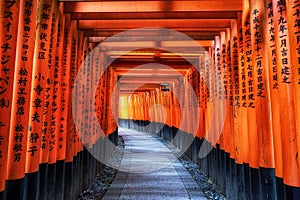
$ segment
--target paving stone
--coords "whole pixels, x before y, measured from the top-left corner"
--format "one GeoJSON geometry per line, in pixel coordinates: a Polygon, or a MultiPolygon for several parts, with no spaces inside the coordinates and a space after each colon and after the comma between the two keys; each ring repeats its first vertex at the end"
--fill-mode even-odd
{"type": "Polygon", "coordinates": [[[103,199],[138,199],[143,200],[152,199],[150,200],[159,199],[169,200],[188,199],[206,199],[200,188],[186,169],[177,159],[175,155],[164,145],[154,137],[152,135],[131,130],[125,129],[120,129],[119,134],[124,139],[125,145],[124,152],[119,171],[109,189],[106,193],[103,199]]]}

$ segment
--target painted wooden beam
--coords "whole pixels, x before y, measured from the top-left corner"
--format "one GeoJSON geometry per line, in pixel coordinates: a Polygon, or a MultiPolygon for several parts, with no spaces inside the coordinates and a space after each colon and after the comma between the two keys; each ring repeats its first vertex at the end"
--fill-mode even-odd
{"type": "MultiPolygon", "coordinates": [[[[85,36],[88,37],[109,37],[114,36],[126,30],[85,30],[85,36]]],[[[219,29],[219,31],[209,31],[205,30],[203,31],[199,30],[191,31],[180,31],[180,33],[184,34],[193,38],[193,37],[208,36],[219,36],[221,31],[225,29],[219,29]]],[[[128,37],[133,36],[131,37],[148,36],[159,36],[159,33],[156,31],[149,31],[149,30],[145,32],[141,31],[136,31],[132,30],[126,34],[128,37]]]]}
{"type": "MultiPolygon", "coordinates": [[[[155,39],[155,41],[179,41],[188,39],[186,37],[172,36],[168,36],[164,37],[156,36],[155,39]]],[[[144,37],[143,36],[133,37],[119,37],[115,36],[114,39],[114,41],[144,41],[149,39],[144,37]]],[[[97,43],[102,42],[109,38],[110,37],[89,37],[89,42],[92,43],[97,43]]],[[[215,36],[204,36],[198,35],[200,36],[190,36],[191,39],[196,40],[214,40],[215,36]]]]}
{"type": "Polygon", "coordinates": [[[212,11],[183,12],[185,11],[175,12],[167,11],[165,12],[140,12],[136,13],[130,12],[86,12],[80,12],[72,13],[72,19],[75,20],[100,20],[107,19],[105,20],[127,19],[236,19],[237,17],[237,12],[233,11],[220,11],[216,12],[212,11]]]}
{"type": "Polygon", "coordinates": [[[114,12],[112,13],[119,12],[157,12],[170,11],[174,12],[191,11],[189,12],[196,11],[242,11],[242,1],[240,0],[222,1],[224,0],[205,0],[183,1],[170,1],[164,0],[166,1],[112,1],[90,2],[71,2],[65,1],[65,12],[68,13],[96,12],[114,12]]]}
{"type": "Polygon", "coordinates": [[[150,27],[161,28],[212,28],[229,28],[231,24],[229,19],[189,19],[191,20],[181,19],[176,20],[168,19],[164,19],[160,20],[78,20],[78,29],[111,29],[115,28],[126,29],[146,28],[150,27]]]}

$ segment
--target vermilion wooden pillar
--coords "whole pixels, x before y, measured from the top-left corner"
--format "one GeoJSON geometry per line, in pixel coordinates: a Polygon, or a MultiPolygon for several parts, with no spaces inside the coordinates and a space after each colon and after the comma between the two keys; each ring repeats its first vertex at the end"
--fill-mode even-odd
{"type": "MultiPolygon", "coordinates": [[[[77,57],[76,65],[77,65],[76,73],[78,73],[78,71],[83,64],[84,60],[84,48],[86,40],[86,39],[84,36],[84,32],[82,31],[78,31],[78,38],[77,57]]],[[[77,124],[75,124],[76,138],[77,143],[76,146],[76,151],[77,153],[82,152],[83,148],[83,146],[80,139],[81,135],[78,134],[80,134],[80,130],[78,130],[77,124]]],[[[77,91],[73,91],[73,92],[77,92],[76,95],[76,107],[80,107],[80,103],[83,99],[82,92],[82,88],[76,88],[77,91]]],[[[77,109],[74,114],[79,121],[75,122],[78,123],[82,122],[83,115],[77,111],[79,109],[77,109]]]]}
{"type": "MultiPolygon", "coordinates": [[[[102,79],[101,76],[97,84],[97,91],[96,96],[97,94],[95,101],[96,101],[96,105],[98,121],[97,123],[99,123],[100,127],[102,127],[103,113],[102,107],[103,105],[101,104],[102,100],[102,91],[103,93],[102,86],[102,79]]],[[[98,52],[99,56],[99,60],[97,65],[98,71],[97,73],[99,74],[103,72],[103,56],[104,56],[102,52],[101,53],[99,48],[98,52]]],[[[104,133],[98,133],[98,137],[96,138],[102,139],[104,135],[102,134],[104,133]]]]}
{"type": "Polygon", "coordinates": [[[256,105],[256,119],[258,139],[259,143],[258,147],[259,165],[261,167],[270,168],[274,168],[273,154],[272,156],[273,149],[273,145],[272,136],[270,128],[269,107],[268,88],[268,84],[266,83],[267,69],[267,60],[266,41],[263,36],[265,35],[265,19],[264,6],[262,2],[251,0],[251,6],[250,18],[252,57],[252,65],[254,93],[256,105]]]}
{"type": "MultiPolygon", "coordinates": [[[[76,67],[77,69],[76,60],[77,50],[76,46],[77,42],[77,28],[76,21],[71,21],[70,26],[68,38],[67,51],[67,57],[66,68],[68,74],[67,85],[67,93],[68,95],[66,103],[67,103],[67,130],[66,151],[66,162],[72,162],[74,157],[74,143],[75,135],[72,107],[72,93],[74,85],[74,81],[76,74],[76,67]]],[[[66,24],[67,26],[67,21],[66,24]]]]}
{"type": "Polygon", "coordinates": [[[7,172],[6,177],[7,181],[6,198],[10,199],[19,198],[23,198],[24,178],[25,174],[26,154],[28,124],[29,116],[30,94],[32,74],[33,55],[35,40],[36,14],[37,2],[31,0],[31,4],[25,2],[25,0],[20,0],[19,27],[17,36],[17,44],[16,59],[14,67],[15,71],[14,80],[15,80],[13,90],[13,98],[11,102],[12,109],[11,114],[11,119],[9,135],[9,145],[7,165],[7,172]],[[25,9],[30,11],[30,13],[25,13],[25,9]]]}
{"type": "MultiPolygon", "coordinates": [[[[219,98],[220,86],[219,84],[221,76],[220,61],[220,41],[219,36],[216,36],[214,42],[214,46],[212,60],[212,67],[211,65],[213,72],[213,83],[212,81],[213,87],[214,109],[213,114],[215,119],[214,126],[214,141],[220,144],[221,122],[222,123],[220,120],[223,112],[221,102],[219,98]]],[[[196,82],[195,82],[194,84],[201,84],[196,82]]]]}
{"type": "MultiPolygon", "coordinates": [[[[290,49],[291,58],[290,62],[293,76],[294,90],[295,113],[296,129],[297,134],[297,138],[298,154],[300,154],[300,11],[299,13],[300,2],[295,0],[287,0],[286,2],[288,26],[289,35],[290,49]]],[[[298,163],[300,163],[300,156],[298,156],[298,163]]]]}
{"type": "Polygon", "coordinates": [[[19,11],[20,1],[16,0],[17,1],[1,1],[0,5],[1,11],[0,10],[1,27],[0,32],[1,60],[0,67],[1,65],[0,80],[0,191],[2,196],[5,189],[5,183],[7,167],[7,154],[9,138],[9,129],[10,119],[11,109],[12,103],[13,105],[12,99],[15,65],[16,46],[18,29],[19,11]]]}
{"type": "Polygon", "coordinates": [[[246,181],[250,181],[250,198],[255,198],[253,199],[259,198],[260,194],[260,182],[256,182],[259,178],[259,170],[258,141],[257,128],[256,115],[257,109],[256,102],[257,98],[256,94],[257,88],[254,81],[254,75],[253,56],[251,32],[251,19],[252,21],[251,14],[250,1],[245,1],[245,6],[243,12],[243,41],[244,45],[245,67],[246,92],[243,96],[247,103],[242,105],[247,107],[248,136],[249,146],[249,164],[250,168],[249,179],[246,179],[246,181]]]}
{"type": "Polygon", "coordinates": [[[53,180],[55,171],[53,165],[49,166],[49,159],[50,153],[55,152],[56,154],[56,142],[55,129],[55,121],[53,121],[53,112],[56,108],[52,104],[54,92],[54,86],[55,62],[57,38],[58,19],[59,9],[59,5],[57,1],[54,1],[52,5],[52,10],[50,20],[51,26],[51,30],[48,41],[50,44],[49,49],[49,53],[47,67],[47,77],[45,89],[45,98],[43,116],[43,120],[41,136],[40,157],[39,175],[38,190],[38,198],[41,199],[47,198],[48,194],[48,186],[54,189],[53,184],[48,184],[55,181],[53,180]]]}
{"type": "Polygon", "coordinates": [[[227,111],[227,102],[225,96],[225,87],[224,82],[226,83],[227,80],[224,80],[224,76],[226,72],[227,69],[226,64],[226,44],[225,40],[226,34],[225,32],[221,32],[220,35],[220,71],[221,85],[219,89],[220,91],[219,96],[219,100],[221,97],[221,101],[224,101],[224,104],[222,106],[223,111],[220,112],[227,112],[223,114],[225,115],[225,118],[224,125],[221,130],[222,132],[224,147],[225,152],[230,153],[230,135],[228,131],[228,129],[230,129],[228,122],[228,117],[229,115],[227,111]]]}
{"type": "Polygon", "coordinates": [[[80,57],[80,55],[78,53],[78,49],[79,37],[76,23],[75,22],[74,28],[74,32],[72,38],[72,49],[71,56],[70,75],[69,85],[70,87],[70,91],[69,96],[70,94],[69,101],[69,118],[71,123],[67,126],[70,127],[67,129],[72,130],[73,136],[72,134],[73,142],[73,157],[75,158],[78,152],[77,151],[77,141],[78,137],[77,133],[78,133],[75,128],[74,119],[76,112],[73,112],[73,106],[72,104],[74,100],[76,100],[77,97],[73,99],[72,93],[73,95],[74,90],[74,86],[76,77],[78,70],[78,57],[80,57]]]}
{"type": "MultiPolygon", "coordinates": [[[[204,131],[205,139],[208,141],[210,141],[209,128],[211,123],[212,109],[212,105],[210,101],[211,99],[210,93],[210,89],[209,70],[209,55],[207,54],[205,54],[203,58],[203,69],[204,89],[205,100],[204,107],[205,112],[204,115],[206,120],[205,121],[205,133],[204,131]]],[[[184,106],[182,112],[184,113],[186,109],[184,106]]],[[[186,91],[185,89],[184,91],[186,91]]],[[[187,123],[186,121],[185,123],[187,123]]]]}
{"type": "Polygon", "coordinates": [[[65,166],[65,172],[64,195],[64,199],[71,199],[74,192],[71,184],[73,180],[73,169],[74,147],[73,149],[74,142],[74,138],[73,119],[71,106],[72,98],[71,94],[72,90],[71,85],[72,76],[74,68],[72,55],[74,50],[75,45],[73,44],[74,36],[76,29],[76,22],[71,20],[71,16],[68,14],[66,14],[65,24],[64,55],[64,61],[63,65],[65,74],[64,75],[64,79],[61,84],[64,84],[63,90],[65,90],[64,102],[61,103],[65,104],[65,109],[63,113],[64,122],[61,122],[64,124],[66,139],[66,143],[65,166]]]}
{"type": "Polygon", "coordinates": [[[54,70],[52,56],[53,49],[53,32],[55,28],[56,27],[52,27],[53,16],[54,10],[54,4],[53,2],[53,7],[50,13],[49,14],[49,20],[50,30],[47,41],[49,44],[48,57],[46,58],[47,62],[45,66],[46,73],[44,77],[45,81],[45,85],[43,89],[45,91],[44,95],[43,110],[42,121],[41,136],[40,157],[40,164],[43,164],[48,162],[49,152],[49,144],[50,146],[49,139],[50,139],[49,134],[49,124],[51,117],[51,110],[52,106],[50,102],[51,102],[51,99],[53,87],[53,82],[54,70]]]}
{"type": "Polygon", "coordinates": [[[267,26],[266,24],[267,29],[266,38],[267,51],[268,59],[267,57],[268,67],[268,76],[270,97],[272,121],[271,125],[272,125],[273,140],[274,148],[273,155],[274,153],[275,173],[276,177],[280,179],[277,180],[277,195],[280,199],[284,198],[283,195],[283,185],[282,181],[283,175],[282,160],[283,154],[282,156],[281,134],[280,111],[280,104],[279,81],[279,77],[278,73],[280,73],[278,69],[277,63],[276,48],[275,38],[274,19],[273,5],[272,0],[267,0],[267,20],[266,18],[267,26]]]}
{"type": "Polygon", "coordinates": [[[53,27],[52,31],[55,35],[53,39],[52,48],[56,49],[50,53],[52,53],[53,83],[53,89],[51,99],[51,115],[49,131],[50,135],[49,140],[49,151],[48,166],[48,170],[47,177],[48,175],[47,188],[47,198],[53,199],[62,194],[60,190],[55,191],[60,186],[63,181],[63,170],[61,170],[62,161],[57,158],[61,155],[58,155],[59,148],[62,148],[60,137],[61,103],[60,105],[61,93],[60,81],[62,74],[62,69],[63,35],[63,27],[64,23],[63,10],[63,3],[61,3],[54,8],[53,13],[55,13],[53,16],[53,27]],[[56,177],[57,172],[60,176],[56,177]]]}
{"type": "Polygon", "coordinates": [[[56,159],[55,161],[50,152],[50,158],[49,163],[55,162],[55,166],[56,170],[55,175],[55,195],[54,193],[56,199],[62,199],[64,194],[65,168],[64,170],[65,163],[64,163],[66,152],[66,127],[65,123],[66,119],[66,112],[67,112],[65,100],[66,94],[66,87],[65,80],[66,82],[65,59],[64,55],[65,49],[64,47],[66,42],[65,39],[65,21],[64,8],[64,4],[61,2],[59,5],[59,17],[57,33],[57,49],[55,55],[55,60],[54,85],[54,91],[57,91],[57,110],[55,113],[55,122],[56,126],[55,130],[56,130],[55,134],[57,139],[56,142],[56,159]]]}
{"type": "MultiPolygon", "coordinates": [[[[52,82],[52,90],[50,103],[51,105],[50,113],[49,126],[49,151],[48,164],[55,164],[57,157],[59,135],[60,109],[59,111],[60,106],[59,103],[61,91],[59,86],[60,84],[61,68],[59,55],[62,51],[62,46],[61,35],[63,35],[61,32],[61,22],[63,18],[61,11],[61,6],[54,4],[53,15],[52,24],[53,22],[52,29],[51,38],[52,42],[51,61],[51,69],[53,72],[52,82]]],[[[50,55],[49,58],[50,60],[50,55]]]]}
{"type": "Polygon", "coordinates": [[[60,70],[56,73],[55,79],[58,83],[57,90],[58,88],[58,111],[55,116],[56,120],[56,130],[58,138],[57,143],[57,161],[62,161],[65,159],[66,141],[66,114],[67,110],[66,107],[65,98],[67,94],[66,91],[66,84],[65,82],[67,78],[65,63],[66,62],[65,57],[65,53],[66,49],[65,46],[67,42],[66,39],[65,31],[69,31],[69,27],[66,27],[65,20],[65,16],[63,12],[64,5],[60,2],[59,9],[59,15],[57,45],[56,56],[56,60],[55,67],[60,70]]]}
{"type": "MultiPolygon", "coordinates": [[[[253,52],[251,44],[251,17],[250,10],[245,11],[247,16],[244,22],[243,33],[245,56],[245,68],[246,84],[246,88],[247,92],[245,97],[247,101],[246,105],[242,105],[247,107],[248,123],[248,130],[249,150],[249,161],[250,167],[255,168],[253,169],[258,169],[258,139],[257,134],[256,111],[256,87],[254,83],[254,73],[253,60],[252,56],[253,52]]],[[[253,193],[254,195],[258,195],[256,189],[253,193]]]]}
{"type": "MultiPolygon", "coordinates": [[[[174,110],[176,114],[175,113],[176,119],[175,117],[174,127],[179,127],[181,122],[181,118],[182,120],[181,115],[182,111],[180,109],[180,103],[179,88],[178,89],[179,82],[180,81],[176,80],[174,86],[174,90],[176,90],[176,93],[174,93],[178,95],[173,97],[175,98],[175,106],[174,110]]],[[[203,132],[202,133],[203,135],[203,132]]]]}
{"type": "MultiPolygon", "coordinates": [[[[96,83],[95,84],[95,79],[94,74],[96,74],[96,67],[98,67],[95,64],[96,55],[92,52],[94,52],[95,44],[93,43],[89,43],[90,53],[90,64],[89,68],[90,72],[89,81],[89,88],[94,88],[96,83]]],[[[94,132],[95,118],[93,117],[94,115],[94,106],[90,106],[89,115],[90,120],[89,123],[90,123],[89,130],[90,130],[89,132],[91,140],[90,141],[90,148],[92,148],[92,147],[95,142],[95,137],[96,137],[94,132]]],[[[90,105],[94,105],[94,94],[91,94],[90,98],[88,100],[88,104],[90,105]]]]}
{"type": "Polygon", "coordinates": [[[248,130],[247,99],[247,89],[246,68],[245,48],[244,37],[244,31],[243,27],[245,22],[246,15],[244,12],[238,14],[238,19],[237,23],[238,29],[238,43],[239,69],[238,67],[239,75],[239,106],[241,110],[240,117],[240,126],[241,136],[243,147],[244,156],[243,157],[243,162],[249,164],[249,149],[248,130]]]}
{"type": "Polygon", "coordinates": [[[267,82],[268,69],[267,64],[268,64],[267,57],[267,40],[264,36],[268,33],[265,28],[266,24],[266,19],[265,6],[263,1],[258,1],[250,0],[251,13],[250,11],[251,19],[250,23],[251,25],[251,35],[252,57],[253,72],[254,78],[254,82],[256,101],[256,118],[258,141],[258,153],[260,172],[261,194],[262,198],[276,198],[274,192],[272,192],[276,189],[274,173],[273,135],[271,131],[271,127],[269,90],[269,85],[267,82]]]}
{"type": "Polygon", "coordinates": [[[114,77],[112,68],[109,68],[108,71],[108,81],[108,94],[106,98],[107,98],[108,106],[107,110],[108,122],[107,121],[108,129],[108,135],[112,134],[114,130],[114,121],[112,111],[113,113],[114,106],[112,104],[112,96],[115,85],[114,81],[114,77]]]}
{"type": "MultiPolygon", "coordinates": [[[[239,72],[240,76],[239,80],[240,84],[240,95],[241,117],[241,126],[242,126],[241,130],[243,135],[244,141],[245,156],[244,167],[244,188],[245,198],[248,199],[254,198],[252,196],[253,192],[251,179],[252,180],[256,177],[251,178],[251,174],[258,176],[258,171],[252,170],[252,172],[250,167],[253,167],[252,163],[252,159],[250,159],[250,154],[253,154],[251,150],[257,146],[253,146],[253,138],[250,134],[249,129],[251,129],[251,125],[249,124],[249,120],[250,116],[248,114],[249,107],[248,109],[249,88],[248,73],[247,69],[250,62],[251,62],[248,50],[251,49],[249,42],[251,30],[249,30],[250,25],[249,12],[249,0],[243,0],[243,11],[238,16],[238,23],[239,31],[238,29],[239,37],[239,72]]],[[[251,120],[254,120],[252,116],[251,120]]],[[[258,193],[256,190],[256,196],[258,193]]],[[[258,187],[258,184],[255,185],[258,187]]]]}
{"type": "Polygon", "coordinates": [[[25,172],[27,173],[25,179],[25,189],[24,198],[36,198],[38,194],[37,186],[39,165],[40,151],[40,145],[42,137],[41,130],[42,130],[44,109],[45,97],[45,93],[47,82],[48,62],[49,56],[51,28],[52,23],[52,8],[53,0],[42,0],[44,1],[39,1],[37,13],[37,19],[36,40],[34,49],[33,70],[32,75],[31,98],[30,97],[29,126],[26,160],[26,167],[25,172]]]}
{"type": "Polygon", "coordinates": [[[243,141],[243,136],[241,133],[240,119],[241,115],[239,101],[239,78],[238,69],[239,65],[238,56],[238,38],[237,21],[232,19],[231,24],[231,31],[230,35],[231,35],[230,41],[231,51],[229,52],[231,55],[231,61],[230,59],[231,64],[231,68],[228,74],[228,82],[232,84],[229,85],[229,94],[228,92],[229,99],[229,103],[232,108],[232,112],[233,122],[232,126],[233,130],[234,145],[235,149],[236,163],[241,165],[244,161],[244,152],[243,150],[244,146],[243,141]]]}
{"type": "Polygon", "coordinates": [[[285,1],[279,1],[273,0],[274,28],[275,33],[276,51],[276,57],[278,60],[276,61],[278,73],[278,79],[280,99],[280,113],[281,135],[283,172],[284,183],[289,187],[286,187],[286,198],[293,198],[293,189],[288,186],[299,187],[300,183],[300,174],[298,160],[296,155],[298,150],[297,146],[296,133],[295,104],[294,97],[295,94],[293,78],[294,74],[293,73],[291,56],[290,35],[288,29],[287,9],[285,1]]]}
{"type": "MultiPolygon", "coordinates": [[[[212,61],[211,54],[208,52],[209,53],[205,54],[206,59],[205,62],[207,76],[208,94],[208,121],[206,122],[210,122],[206,125],[208,125],[207,130],[208,132],[207,139],[213,146],[215,145],[214,140],[215,134],[215,130],[216,122],[213,120],[212,119],[214,115],[215,108],[214,107],[214,81],[213,83],[214,70],[212,66],[212,61]]],[[[187,92],[190,92],[188,89],[187,92]]]]}

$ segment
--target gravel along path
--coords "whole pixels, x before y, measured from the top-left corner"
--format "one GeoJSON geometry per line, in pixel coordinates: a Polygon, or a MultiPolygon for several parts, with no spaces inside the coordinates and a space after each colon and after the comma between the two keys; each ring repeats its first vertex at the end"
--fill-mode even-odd
{"type": "MultiPolygon", "coordinates": [[[[199,186],[202,191],[207,199],[220,200],[227,200],[224,196],[216,190],[211,182],[201,171],[195,163],[191,161],[188,157],[184,155],[179,156],[181,151],[167,141],[160,137],[155,135],[152,135],[166,146],[176,155],[178,159],[188,171],[199,186]]],[[[79,196],[79,200],[98,200],[102,199],[112,183],[116,174],[117,174],[118,170],[110,167],[106,166],[97,176],[94,182],[89,189],[85,191],[79,196]]],[[[124,140],[120,135],[119,138],[118,145],[112,158],[109,162],[114,166],[119,166],[121,162],[123,154],[124,148],[124,140]]]]}
{"type": "MultiPolygon", "coordinates": [[[[113,182],[114,178],[118,171],[117,169],[106,166],[96,177],[96,178],[93,184],[85,191],[80,195],[78,199],[81,200],[98,200],[102,199],[112,182],[113,182]]],[[[118,144],[112,158],[108,162],[113,166],[119,166],[121,162],[123,154],[124,146],[124,141],[123,139],[120,135],[118,139],[118,144]]]]}
{"type": "Polygon", "coordinates": [[[220,200],[226,200],[226,197],[216,190],[214,186],[210,180],[203,174],[198,166],[186,156],[181,154],[180,150],[175,146],[162,138],[158,136],[156,136],[156,138],[169,148],[176,156],[178,159],[185,167],[200,187],[202,191],[207,199],[220,200]]]}

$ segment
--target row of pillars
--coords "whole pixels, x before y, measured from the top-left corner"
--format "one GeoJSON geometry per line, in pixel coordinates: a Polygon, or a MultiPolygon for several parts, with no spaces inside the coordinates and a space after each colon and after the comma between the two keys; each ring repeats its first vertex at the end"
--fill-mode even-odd
{"type": "MultiPolygon", "coordinates": [[[[56,0],[1,0],[0,5],[0,44],[1,48],[0,79],[0,199],[74,199],[91,184],[97,174],[104,166],[91,155],[90,151],[101,153],[106,151],[105,147],[112,142],[116,145],[117,125],[109,111],[111,104],[108,100],[113,87],[113,75],[111,70],[104,73],[104,69],[89,60],[84,62],[85,57],[91,52],[95,45],[89,43],[83,32],[78,30],[76,21],[71,20],[70,14],[65,14],[63,4],[56,0]],[[95,83],[91,77],[93,73],[99,73],[100,69],[104,74],[101,79],[97,89],[98,93],[93,97],[87,97],[84,89],[95,83]],[[75,80],[81,65],[87,65],[87,70],[83,73],[87,76],[85,80],[75,80]],[[102,134],[96,135],[92,130],[95,124],[101,123],[102,134]],[[90,110],[82,110],[76,109],[85,104],[98,105],[90,110]],[[87,129],[92,134],[80,135],[80,129],[87,129]],[[97,118],[92,117],[96,108],[97,112],[97,118]],[[74,87],[80,81],[82,87],[74,87]],[[82,143],[82,138],[87,138],[86,143],[82,143]]],[[[105,157],[106,161],[113,152],[108,152],[105,157]]]]}
{"type": "MultiPolygon", "coordinates": [[[[131,128],[137,129],[138,124],[143,124],[141,130],[158,134],[167,126],[169,130],[178,130],[182,133],[192,135],[198,141],[195,145],[197,151],[201,151],[200,143],[207,142],[213,147],[205,161],[210,169],[204,170],[216,184],[223,182],[221,188],[229,199],[300,199],[300,193],[300,60],[300,15],[299,10],[300,2],[293,0],[249,0],[245,0],[243,12],[238,13],[238,18],[231,20],[231,27],[215,38],[211,53],[200,56],[199,65],[191,68],[184,76],[168,83],[171,91],[163,91],[158,88],[144,92],[136,92],[130,96],[124,94],[120,99],[120,118],[124,120],[135,120],[131,128]],[[220,171],[223,165],[225,171],[220,171]]],[[[193,159],[201,165],[202,157],[193,159]]],[[[177,132],[168,131],[173,139],[177,132]]],[[[130,123],[126,122],[123,126],[130,127],[130,123]]]]}

